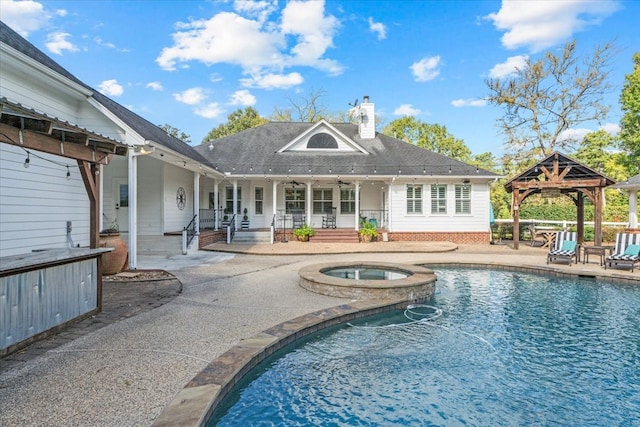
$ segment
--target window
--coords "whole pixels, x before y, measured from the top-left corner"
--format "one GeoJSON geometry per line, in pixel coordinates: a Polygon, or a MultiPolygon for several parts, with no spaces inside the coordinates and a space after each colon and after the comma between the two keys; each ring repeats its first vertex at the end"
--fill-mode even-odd
{"type": "Polygon", "coordinates": [[[447,186],[444,184],[435,184],[431,186],[431,214],[447,214],[447,199],[446,201],[447,186]]]}
{"type": "Polygon", "coordinates": [[[355,214],[355,189],[349,188],[344,189],[340,189],[340,213],[345,214],[355,214]]]}
{"type": "MultiPolygon", "coordinates": [[[[227,213],[233,213],[233,187],[226,187],[226,203],[225,208],[227,213]]],[[[240,214],[242,212],[241,203],[242,198],[241,196],[242,192],[239,186],[237,189],[237,214],[240,214]]]]}
{"type": "Polygon", "coordinates": [[[289,214],[295,211],[305,211],[305,188],[285,188],[285,199],[286,213],[289,214]]]}
{"type": "Polygon", "coordinates": [[[263,203],[264,191],[262,187],[255,187],[254,192],[255,214],[258,215],[262,215],[263,213],[263,203]]]}
{"type": "Polygon", "coordinates": [[[407,187],[407,214],[418,214],[422,213],[422,199],[423,189],[422,185],[408,184],[407,187]]]}
{"type": "Polygon", "coordinates": [[[128,207],[128,184],[120,184],[119,189],[119,207],[128,207]]]}
{"type": "Polygon", "coordinates": [[[333,206],[333,200],[332,189],[313,189],[313,214],[325,214],[329,212],[333,206]]]}
{"type": "Polygon", "coordinates": [[[321,132],[323,133],[318,133],[314,135],[308,140],[307,145],[308,149],[338,149],[338,144],[335,138],[331,135],[327,133],[321,132]]]}
{"type": "Polygon", "coordinates": [[[455,214],[471,214],[471,185],[466,184],[462,185],[455,185],[455,214]]]}

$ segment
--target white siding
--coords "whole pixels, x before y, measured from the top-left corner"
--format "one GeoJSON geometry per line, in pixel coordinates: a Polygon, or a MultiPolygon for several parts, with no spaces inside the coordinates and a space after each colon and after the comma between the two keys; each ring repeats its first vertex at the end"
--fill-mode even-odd
{"type": "Polygon", "coordinates": [[[22,167],[27,156],[25,151],[16,146],[0,143],[0,256],[6,256],[27,253],[35,249],[68,247],[66,231],[66,221],[72,221],[72,238],[74,243],[83,246],[89,245],[89,201],[75,161],[42,153],[34,153],[43,159],[31,155],[29,168],[22,167]],[[66,180],[67,164],[71,173],[71,180],[66,180]]]}
{"type": "MultiPolygon", "coordinates": [[[[182,230],[187,225],[194,215],[193,210],[193,172],[169,164],[165,164],[164,169],[164,187],[163,191],[164,215],[164,232],[173,232],[182,230]],[[184,210],[179,210],[176,203],[176,195],[178,187],[184,187],[187,196],[184,210]]],[[[154,207],[160,209],[160,205],[154,207]]]]}
{"type": "MultiPolygon", "coordinates": [[[[139,235],[163,235],[163,215],[164,207],[162,203],[163,185],[164,179],[163,178],[165,167],[170,168],[175,168],[151,157],[140,156],[138,159],[138,178],[137,205],[138,211],[137,222],[139,235]]],[[[169,209],[176,206],[175,199],[175,191],[174,189],[173,200],[169,200],[167,205],[169,209]]],[[[188,202],[192,197],[188,191],[188,202]]],[[[185,172],[188,177],[193,175],[189,172],[185,172]]],[[[176,231],[174,228],[166,231],[176,231]]],[[[185,210],[189,209],[189,202],[185,210]]],[[[180,229],[186,225],[185,222],[180,229]]],[[[192,188],[192,181],[189,187],[192,188]]]]}
{"type": "Polygon", "coordinates": [[[406,183],[398,183],[390,187],[391,209],[390,215],[392,223],[390,229],[397,232],[404,231],[408,232],[431,231],[441,232],[446,231],[456,232],[487,231],[489,226],[489,209],[490,203],[488,183],[471,183],[471,214],[455,214],[455,185],[462,183],[458,181],[441,182],[437,184],[447,184],[447,214],[431,214],[431,182],[424,183],[423,194],[423,210],[421,214],[407,214],[406,183]]]}

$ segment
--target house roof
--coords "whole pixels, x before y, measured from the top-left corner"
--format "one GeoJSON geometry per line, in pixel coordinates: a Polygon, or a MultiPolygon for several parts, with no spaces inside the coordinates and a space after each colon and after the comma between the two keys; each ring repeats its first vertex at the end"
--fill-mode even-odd
{"type": "Polygon", "coordinates": [[[145,140],[152,141],[174,152],[190,158],[198,162],[206,164],[206,160],[191,146],[168,134],[159,127],[107,97],[84,83],[13,30],[0,20],[0,41],[69,80],[91,91],[91,97],[106,108],[145,140]]]}
{"type": "Polygon", "coordinates": [[[632,189],[639,190],[640,190],[640,174],[637,175],[632,177],[626,180],[620,182],[615,185],[612,186],[612,188],[629,189],[634,190],[632,189]]]}
{"type": "Polygon", "coordinates": [[[280,151],[287,145],[316,124],[312,123],[286,122],[271,122],[236,134],[212,141],[210,146],[205,144],[195,148],[220,171],[231,176],[312,176],[316,177],[383,176],[393,177],[410,176],[457,176],[480,177],[494,179],[496,174],[379,133],[372,139],[360,139],[357,125],[348,123],[332,123],[326,128],[333,127],[365,151],[315,150],[280,151]]]}

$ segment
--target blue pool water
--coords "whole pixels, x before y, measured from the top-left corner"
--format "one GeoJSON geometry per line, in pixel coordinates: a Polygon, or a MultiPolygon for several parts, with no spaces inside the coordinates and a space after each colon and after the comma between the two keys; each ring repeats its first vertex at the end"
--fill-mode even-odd
{"type": "Polygon", "coordinates": [[[511,272],[445,269],[436,272],[438,277],[436,296],[428,305],[364,320],[312,338],[267,363],[221,406],[209,425],[229,426],[248,425],[307,426],[635,426],[640,425],[640,288],[599,283],[588,280],[566,280],[511,272]]]}

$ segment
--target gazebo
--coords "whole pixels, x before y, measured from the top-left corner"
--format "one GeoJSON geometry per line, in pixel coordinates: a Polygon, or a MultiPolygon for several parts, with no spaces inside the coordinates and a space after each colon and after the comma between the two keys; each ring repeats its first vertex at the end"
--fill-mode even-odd
{"type": "Polygon", "coordinates": [[[559,152],[555,152],[504,184],[505,189],[512,194],[513,228],[513,236],[514,250],[519,248],[519,208],[528,197],[534,194],[550,197],[566,196],[572,199],[577,209],[577,228],[579,244],[584,242],[584,211],[585,197],[589,199],[595,208],[594,219],[594,235],[595,245],[600,245],[602,241],[602,212],[603,188],[615,184],[614,181],[602,174],[559,152]]]}
{"type": "Polygon", "coordinates": [[[640,174],[637,175],[626,180],[618,183],[611,187],[629,191],[629,229],[638,229],[639,225],[638,220],[638,194],[640,191],[640,174]]]}

